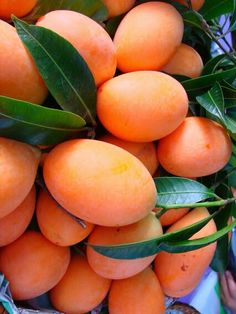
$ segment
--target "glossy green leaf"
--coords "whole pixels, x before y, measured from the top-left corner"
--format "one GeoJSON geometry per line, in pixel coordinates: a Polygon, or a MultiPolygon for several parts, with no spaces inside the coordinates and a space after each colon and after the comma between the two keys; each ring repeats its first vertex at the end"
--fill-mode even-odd
{"type": "Polygon", "coordinates": [[[0,136],[7,137],[35,145],[53,145],[69,139],[83,136],[84,137],[86,136],[89,130],[84,128],[85,122],[82,118],[70,112],[49,108],[18,100],[2,96],[0,96],[0,136]]]}
{"type": "Polygon", "coordinates": [[[198,27],[196,28],[202,29],[203,25],[203,19],[201,15],[198,12],[190,10],[186,12],[185,12],[182,14],[184,22],[189,25],[193,27],[198,27]]]}
{"type": "Polygon", "coordinates": [[[153,179],[157,189],[158,197],[156,206],[165,208],[165,206],[170,206],[178,204],[187,204],[196,203],[207,198],[211,198],[217,196],[213,192],[202,184],[194,180],[178,177],[158,177],[153,179]]]}
{"type": "Polygon", "coordinates": [[[201,76],[210,75],[208,74],[213,74],[217,69],[225,58],[227,58],[228,57],[224,54],[221,54],[209,60],[204,66],[201,76]]]}
{"type": "Polygon", "coordinates": [[[234,0],[220,0],[214,1],[210,0],[206,0],[204,4],[204,5],[200,11],[200,12],[206,20],[210,20],[220,16],[227,13],[233,12],[234,8],[234,0]]]}
{"type": "Polygon", "coordinates": [[[72,112],[79,115],[90,125],[96,126],[95,116],[96,112],[96,86],[92,75],[85,61],[71,44],[63,38],[50,30],[44,28],[30,25],[14,17],[14,22],[19,35],[24,44],[31,54],[49,90],[58,103],[64,110],[72,112]]]}
{"type": "Polygon", "coordinates": [[[231,32],[235,31],[236,29],[236,2],[234,1],[233,0],[234,4],[234,9],[232,15],[231,14],[230,25],[228,31],[231,32]]]}
{"type": "Polygon", "coordinates": [[[47,13],[54,10],[70,10],[74,11],[79,12],[90,17],[95,20],[100,21],[105,21],[108,17],[108,12],[106,8],[101,0],[60,0],[54,1],[56,0],[37,0],[37,4],[34,8],[30,13],[30,14],[25,17],[24,16],[24,20],[28,22],[35,22],[38,18],[43,16],[47,13]]]}
{"type": "Polygon", "coordinates": [[[90,245],[94,250],[103,255],[117,259],[135,259],[149,256],[157,253],[163,251],[163,247],[165,247],[165,242],[168,248],[171,242],[174,245],[175,242],[189,239],[192,236],[207,224],[217,213],[215,213],[204,219],[200,221],[184,228],[182,228],[173,232],[164,234],[164,235],[147,240],[143,241],[118,245],[105,246],[97,245],[90,245]]]}

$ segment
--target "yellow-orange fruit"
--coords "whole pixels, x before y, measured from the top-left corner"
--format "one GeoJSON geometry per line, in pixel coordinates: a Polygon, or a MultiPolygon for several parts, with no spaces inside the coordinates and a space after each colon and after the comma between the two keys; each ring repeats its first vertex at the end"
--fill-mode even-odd
{"type": "Polygon", "coordinates": [[[38,0],[20,0],[22,1],[16,0],[1,0],[0,3],[0,18],[3,19],[10,19],[10,18],[12,14],[18,17],[22,17],[29,13],[34,7],[36,5],[37,1],[38,0]]]}
{"type": "Polygon", "coordinates": [[[47,95],[47,89],[31,57],[24,46],[16,32],[15,28],[6,22],[0,20],[0,43],[1,41],[0,50],[0,95],[40,104],[43,102],[47,95]]]}
{"type": "MultiPolygon", "coordinates": [[[[150,214],[138,222],[130,225],[118,228],[112,227],[95,226],[95,228],[88,238],[88,244],[101,245],[112,245],[128,243],[146,240],[158,236],[162,234],[162,228],[159,221],[152,212],[150,214]]],[[[113,279],[122,279],[130,277],[144,270],[154,259],[156,255],[154,255],[142,258],[129,260],[125,259],[116,259],[104,256],[98,253],[89,245],[87,248],[87,255],[90,266],[92,267],[94,271],[103,277],[113,279]]]]}
{"type": "Polygon", "coordinates": [[[123,72],[129,72],[141,70],[159,70],[166,64],[182,41],[183,33],[183,21],[181,16],[178,12],[172,5],[162,2],[146,2],[135,7],[130,11],[129,11],[119,25],[114,38],[114,43],[117,50],[117,67],[123,72]]]}
{"type": "Polygon", "coordinates": [[[0,218],[6,216],[16,209],[23,201],[26,197],[30,191],[34,183],[40,158],[40,153],[34,148],[27,144],[6,138],[0,137],[0,173],[2,174],[0,177],[0,218]]]}
{"type": "Polygon", "coordinates": [[[113,281],[110,289],[108,303],[109,313],[112,314],[142,314],[146,313],[151,314],[165,314],[165,308],[164,295],[159,282],[154,272],[149,267],[140,273],[132,277],[126,279],[118,280],[113,281]]]}
{"type": "MultiPolygon", "coordinates": [[[[191,0],[192,7],[193,9],[198,11],[198,9],[199,11],[204,4],[205,2],[205,0],[191,0]]],[[[178,2],[183,5],[188,6],[189,6],[188,4],[188,0],[176,0],[174,1],[178,2]]]]}
{"type": "Polygon", "coordinates": [[[38,224],[42,233],[46,238],[52,242],[57,245],[64,246],[70,246],[76,244],[84,239],[90,234],[93,229],[94,225],[86,222],[86,228],[83,227],[76,221],[57,204],[55,200],[51,197],[49,195],[45,190],[41,190],[37,202],[37,207],[36,212],[38,224]]]}
{"type": "MultiPolygon", "coordinates": [[[[162,226],[166,226],[170,225],[174,223],[184,216],[184,215],[188,213],[189,209],[190,208],[181,208],[177,209],[171,209],[169,210],[160,217],[159,219],[162,226]]],[[[161,210],[162,209],[154,209],[155,212],[157,212],[161,210]]]]}
{"type": "Polygon", "coordinates": [[[135,0],[115,0],[117,1],[111,0],[102,0],[102,1],[108,10],[109,16],[110,17],[112,17],[120,15],[127,12],[128,11],[132,8],[135,2],[135,0]]]}
{"type": "Polygon", "coordinates": [[[0,271],[3,272],[7,279],[9,280],[11,292],[15,300],[24,300],[33,298],[42,294],[49,290],[58,283],[65,273],[70,261],[70,253],[69,248],[57,246],[49,241],[43,236],[40,233],[32,231],[27,231],[22,236],[12,243],[4,247],[0,251],[0,271]]]}
{"type": "Polygon", "coordinates": [[[114,76],[116,68],[116,56],[114,44],[108,34],[100,25],[90,18],[77,12],[66,10],[56,10],[48,13],[39,19],[35,25],[45,27],[57,33],[71,43],[78,51],[82,56],[88,65],[94,77],[96,84],[99,85],[114,76]]]}
{"type": "Polygon", "coordinates": [[[199,76],[200,76],[201,73],[203,68],[203,62],[201,57],[197,51],[195,49],[188,45],[182,43],[177,49],[175,53],[169,61],[162,69],[162,71],[163,71],[170,74],[176,74],[186,76],[191,78],[195,78],[199,76]]]}
{"type": "Polygon", "coordinates": [[[136,157],[143,163],[150,173],[152,175],[155,173],[158,167],[158,162],[156,150],[154,142],[145,142],[143,143],[131,142],[120,139],[110,134],[108,134],[99,138],[99,140],[113,144],[122,148],[126,150],[136,157]]]}
{"type": "Polygon", "coordinates": [[[85,257],[80,255],[72,255],[71,261],[67,270],[65,274],[61,280],[50,292],[50,298],[53,305],[58,310],[68,314],[77,314],[84,313],[90,311],[100,304],[103,300],[107,294],[110,287],[111,281],[107,279],[101,277],[94,272],[89,265],[85,257]]]}
{"type": "Polygon", "coordinates": [[[60,204],[74,215],[89,222],[100,225],[109,226],[117,226],[131,224],[145,217],[153,208],[156,202],[157,194],[154,182],[150,174],[143,164],[135,157],[131,154],[117,146],[97,140],[83,139],[78,139],[65,142],[56,146],[47,156],[44,163],[44,177],[47,187],[54,197],[60,204]]]}
{"type": "MultiPolygon", "coordinates": [[[[186,295],[192,291],[198,284],[205,270],[209,265],[213,257],[216,247],[216,243],[213,243],[205,247],[190,252],[173,254],[165,252],[162,252],[158,254],[155,260],[155,271],[165,294],[172,297],[181,297],[186,295]]],[[[209,213],[207,209],[202,207],[194,209],[170,227],[167,232],[172,232],[195,223],[209,216],[209,213]]],[[[217,231],[214,220],[211,220],[209,223],[193,236],[189,239],[196,239],[211,235],[212,234],[217,231]]]]}
{"type": "Polygon", "coordinates": [[[113,78],[105,83],[98,89],[97,110],[98,117],[106,129],[115,136],[127,141],[138,142],[150,142],[162,138],[176,129],[184,119],[188,110],[188,98],[184,89],[180,83],[169,75],[160,72],[150,71],[136,71],[138,72],[127,73],[113,78]]]}
{"type": "Polygon", "coordinates": [[[14,241],[18,238],[24,233],[30,222],[32,218],[34,212],[36,199],[36,193],[34,185],[29,193],[20,205],[16,209],[6,216],[0,219],[0,247],[7,245],[14,241]]]}
{"type": "Polygon", "coordinates": [[[230,158],[232,150],[232,146],[230,138],[225,129],[217,123],[209,119],[202,117],[187,117],[184,121],[174,132],[159,141],[157,152],[158,152],[158,159],[161,165],[170,173],[178,176],[189,177],[197,177],[206,176],[215,173],[225,166],[230,158]]]}

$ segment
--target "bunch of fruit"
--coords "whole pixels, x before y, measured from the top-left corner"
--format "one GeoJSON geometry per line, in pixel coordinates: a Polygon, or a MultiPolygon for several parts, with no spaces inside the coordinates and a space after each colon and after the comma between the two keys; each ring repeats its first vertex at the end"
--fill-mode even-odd
{"type": "MultiPolygon", "coordinates": [[[[117,257],[99,253],[98,247],[116,250],[116,246],[130,244],[126,250],[136,243],[148,241],[172,233],[178,243],[178,230],[185,228],[189,232],[193,224],[198,224],[197,232],[186,233],[186,239],[198,239],[217,234],[217,226],[206,207],[198,205],[165,209],[159,201],[158,179],[163,173],[185,179],[187,183],[193,184],[201,179],[219,173],[228,163],[232,154],[232,141],[228,129],[214,120],[212,116],[195,115],[190,109],[188,95],[184,87],[175,75],[186,77],[190,80],[200,76],[204,66],[200,54],[192,47],[182,42],[184,31],[183,18],[173,4],[158,1],[139,3],[132,1],[115,1],[103,0],[109,15],[109,19],[124,14],[118,24],[113,40],[104,27],[86,15],[72,10],[53,10],[38,18],[35,25],[29,25],[13,16],[14,26],[9,20],[12,13],[19,17],[25,16],[37,5],[35,1],[23,1],[19,6],[13,1],[1,1],[0,8],[0,104],[1,111],[0,135],[0,270],[9,281],[13,299],[17,301],[28,300],[49,292],[52,305],[55,309],[68,314],[86,313],[96,307],[107,297],[109,314],[124,313],[160,314],[165,313],[164,296],[179,297],[186,295],[195,288],[205,270],[210,264],[216,249],[216,242],[211,240],[193,251],[174,253],[163,248],[161,252],[141,253],[137,258],[117,257]],[[59,104],[74,103],[78,98],[81,106],[68,113],[66,122],[59,120],[63,111],[47,107],[46,100],[54,97],[59,104]],[[57,121],[49,131],[44,125],[44,137],[40,140],[41,133],[36,131],[33,136],[22,131],[16,121],[22,121],[28,126],[25,130],[30,132],[30,128],[50,119],[53,113],[57,121]],[[59,134],[68,131],[68,135],[55,139],[51,136],[52,145],[44,139],[51,129],[59,134]],[[78,132],[69,132],[79,120],[82,129],[89,129],[85,136],[78,136],[78,132]],[[63,70],[68,64],[76,80],[71,83],[63,70]],[[91,109],[85,100],[92,99],[97,93],[96,106],[91,109]],[[66,44],[58,51],[54,46],[54,39],[66,44]],[[53,71],[61,75],[53,82],[50,75],[53,71]],[[16,124],[14,133],[8,133],[13,119],[16,124]],[[76,72],[78,60],[83,63],[81,73],[76,72]],[[64,60],[63,51],[71,53],[71,58],[64,60]],[[77,98],[69,99],[72,90],[77,98]],[[73,123],[66,130],[64,123],[73,123]],[[22,119],[20,105],[25,114],[22,119]],[[84,81],[84,77],[89,77],[88,84],[84,81]],[[21,137],[30,139],[24,142],[21,137]]],[[[203,1],[192,1],[193,10],[199,10],[203,5],[203,1]]],[[[188,1],[177,1],[187,9],[188,1]]],[[[228,228],[223,235],[227,236],[228,228]]]]}

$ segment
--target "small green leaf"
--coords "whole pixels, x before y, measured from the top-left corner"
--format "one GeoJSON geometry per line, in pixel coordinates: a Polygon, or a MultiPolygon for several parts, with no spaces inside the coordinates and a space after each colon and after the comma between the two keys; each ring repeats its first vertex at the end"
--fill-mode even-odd
{"type": "Polygon", "coordinates": [[[193,27],[194,27],[198,28],[202,30],[202,26],[203,18],[199,13],[195,11],[190,10],[186,12],[185,12],[182,14],[184,22],[189,25],[193,27]]]}
{"type": "Polygon", "coordinates": [[[201,75],[203,76],[215,73],[215,72],[218,68],[224,59],[228,57],[227,56],[226,54],[220,54],[222,55],[217,55],[217,56],[211,59],[205,64],[201,75]]]}
{"type": "Polygon", "coordinates": [[[210,0],[206,0],[203,7],[202,8],[199,13],[207,20],[211,20],[224,14],[228,13],[233,12],[234,8],[234,0],[220,0],[214,1],[210,0]]]}
{"type": "Polygon", "coordinates": [[[173,206],[177,204],[185,204],[196,203],[203,200],[217,196],[210,190],[202,184],[196,181],[184,178],[178,177],[158,177],[154,179],[157,190],[158,196],[157,203],[156,207],[163,207],[167,206],[169,207],[173,206]]]}
{"type": "Polygon", "coordinates": [[[79,115],[90,125],[95,126],[96,124],[95,118],[96,108],[96,86],[92,75],[85,61],[71,44],[63,38],[55,33],[45,28],[40,27],[27,24],[14,17],[13,20],[19,35],[24,44],[31,54],[49,90],[60,106],[65,110],[70,111],[79,115]]]}
{"type": "Polygon", "coordinates": [[[35,22],[38,18],[43,16],[47,13],[54,10],[70,10],[82,13],[82,14],[86,15],[99,22],[104,21],[108,18],[108,12],[106,8],[101,0],[61,0],[57,1],[53,0],[38,0],[36,5],[33,9],[28,16],[24,17],[24,20],[28,22],[35,22]]]}
{"type": "Polygon", "coordinates": [[[70,112],[49,108],[18,100],[2,96],[0,96],[0,136],[8,137],[34,145],[54,145],[63,141],[73,138],[84,136],[89,132],[84,129],[85,121],[80,117],[70,112]]]}
{"type": "Polygon", "coordinates": [[[228,31],[228,32],[232,32],[236,30],[236,3],[234,0],[233,2],[234,8],[230,21],[230,25],[228,31]]]}

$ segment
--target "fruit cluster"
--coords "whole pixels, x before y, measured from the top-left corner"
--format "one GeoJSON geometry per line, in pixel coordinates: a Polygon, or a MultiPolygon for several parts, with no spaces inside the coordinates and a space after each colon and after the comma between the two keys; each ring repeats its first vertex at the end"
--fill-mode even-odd
{"type": "MultiPolygon", "coordinates": [[[[49,291],[52,304],[57,310],[70,314],[86,313],[98,305],[108,296],[109,314],[137,313],[160,314],[165,312],[164,295],[178,297],[186,295],[196,287],[206,267],[210,264],[216,248],[216,242],[193,252],[174,254],[163,252],[136,259],[117,259],[101,255],[92,245],[114,245],[148,240],[162,234],[178,230],[209,216],[208,209],[201,207],[191,210],[184,208],[170,210],[158,219],[156,214],[160,209],[156,207],[158,196],[153,177],[159,176],[159,165],[171,175],[194,179],[214,174],[223,168],[229,160],[232,152],[231,140],[225,128],[209,118],[192,115],[189,109],[188,96],[183,86],[174,78],[175,74],[194,78],[199,76],[203,68],[202,59],[196,50],[182,42],[184,28],[183,19],[173,5],[159,1],[147,2],[135,6],[135,1],[115,1],[103,0],[111,17],[125,13],[117,29],[113,40],[101,25],[83,14],[68,10],[54,10],[39,18],[36,25],[50,30],[60,35],[73,45],[85,60],[95,80],[97,91],[97,101],[96,110],[99,124],[102,130],[96,138],[72,139],[47,148],[49,152],[41,154],[40,148],[4,137],[0,139],[0,269],[9,281],[14,301],[28,300],[49,291]],[[34,211],[39,231],[32,230],[31,223],[34,211]],[[37,176],[40,169],[43,175],[37,176]]],[[[2,19],[8,19],[12,13],[23,17],[35,4],[34,0],[30,9],[26,6],[24,12],[7,8],[7,1],[0,3],[0,95],[42,105],[48,94],[48,90],[32,58],[21,41],[14,27],[2,19]]],[[[196,239],[212,234],[218,230],[213,219],[190,239],[196,239]]],[[[200,9],[203,1],[193,1],[194,9],[200,9]]]]}

